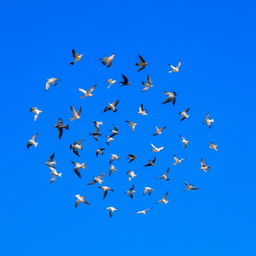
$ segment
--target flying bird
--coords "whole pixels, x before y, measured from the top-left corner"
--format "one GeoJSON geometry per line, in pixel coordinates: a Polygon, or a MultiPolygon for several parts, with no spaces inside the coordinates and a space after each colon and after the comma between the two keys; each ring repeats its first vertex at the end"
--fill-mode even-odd
{"type": "Polygon", "coordinates": [[[118,109],[116,109],[117,104],[118,106],[119,100],[116,101],[112,103],[109,103],[108,106],[105,107],[103,111],[104,112],[108,112],[106,111],[112,110],[114,112],[118,111],[118,109]]]}
{"type": "Polygon", "coordinates": [[[97,183],[102,184],[103,182],[102,178],[104,177],[105,173],[106,172],[104,172],[99,175],[100,176],[94,177],[94,179],[89,183],[88,184],[88,185],[92,185],[97,183]]]}
{"type": "Polygon", "coordinates": [[[162,174],[162,176],[157,179],[163,179],[167,181],[171,180],[167,177],[167,176],[170,170],[170,168],[169,168],[164,172],[166,173],[162,174]]]}
{"type": "Polygon", "coordinates": [[[172,102],[173,105],[175,105],[176,101],[176,97],[177,95],[175,91],[173,92],[171,92],[165,91],[164,94],[167,95],[167,99],[161,104],[165,104],[171,102],[172,102]]]}
{"type": "Polygon", "coordinates": [[[69,64],[73,65],[76,63],[74,62],[80,61],[82,58],[84,54],[80,54],[80,55],[73,49],[72,48],[72,53],[74,60],[69,64]]]}
{"type": "Polygon", "coordinates": [[[208,173],[209,169],[211,168],[211,166],[206,164],[204,159],[202,157],[200,162],[201,166],[200,169],[204,171],[206,173],[208,173]]]}
{"type": "Polygon", "coordinates": [[[27,147],[28,150],[32,145],[36,148],[38,146],[38,142],[35,141],[36,137],[37,139],[38,133],[34,135],[28,140],[27,147]]]}
{"type": "Polygon", "coordinates": [[[110,165],[114,160],[118,160],[121,158],[119,156],[115,154],[111,154],[111,157],[109,161],[110,165]]]}
{"type": "Polygon", "coordinates": [[[123,81],[119,82],[123,85],[120,86],[126,86],[131,85],[131,84],[128,79],[123,73],[122,75],[123,81]]]}
{"type": "Polygon", "coordinates": [[[212,127],[212,123],[214,123],[214,119],[210,119],[209,115],[208,113],[205,117],[203,124],[206,124],[210,129],[212,127]]]}
{"type": "Polygon", "coordinates": [[[162,134],[162,131],[166,129],[168,127],[164,127],[158,128],[156,125],[156,132],[152,135],[155,136],[162,134]]]}
{"type": "Polygon", "coordinates": [[[175,165],[182,163],[181,162],[185,160],[185,158],[180,158],[182,159],[177,158],[176,154],[173,158],[175,162],[172,164],[175,165]]]}
{"type": "Polygon", "coordinates": [[[127,174],[129,176],[128,179],[130,181],[136,177],[137,176],[134,171],[130,170],[132,171],[128,171],[127,174]]]}
{"type": "Polygon", "coordinates": [[[165,148],[163,147],[159,147],[159,148],[154,146],[152,143],[150,145],[152,146],[152,150],[150,151],[155,152],[159,152],[165,148]]]}
{"type": "Polygon", "coordinates": [[[186,187],[185,190],[186,191],[194,190],[198,190],[199,188],[193,186],[193,184],[191,184],[186,181],[184,182],[186,187]]]}
{"type": "Polygon", "coordinates": [[[60,81],[60,79],[56,78],[52,77],[54,78],[47,79],[47,81],[45,85],[45,91],[49,91],[47,90],[49,89],[51,84],[55,86],[56,86],[58,81],[60,81]]]}
{"type": "Polygon", "coordinates": [[[60,140],[63,134],[63,129],[69,130],[67,129],[69,129],[69,125],[67,125],[63,124],[63,121],[60,117],[59,120],[56,125],[53,126],[56,127],[58,130],[58,137],[60,140]]]}
{"type": "Polygon", "coordinates": [[[110,191],[114,192],[115,191],[111,188],[107,186],[100,186],[99,188],[103,190],[103,199],[105,199],[108,193],[108,191],[110,191]]]}
{"type": "Polygon", "coordinates": [[[148,115],[147,110],[145,110],[143,105],[142,103],[139,107],[139,109],[138,114],[141,115],[148,115]]]}
{"type": "Polygon", "coordinates": [[[106,144],[109,146],[111,141],[114,141],[114,138],[109,136],[106,136],[107,138],[106,144]]]}
{"type": "Polygon", "coordinates": [[[134,190],[135,186],[133,184],[132,187],[127,191],[126,192],[129,196],[132,200],[134,196],[132,195],[137,191],[134,190]]]}
{"type": "Polygon", "coordinates": [[[107,66],[108,68],[111,67],[113,60],[116,55],[114,54],[110,55],[112,56],[102,58],[100,59],[102,64],[107,66]]]}
{"type": "Polygon", "coordinates": [[[148,161],[148,164],[144,165],[146,167],[154,166],[155,165],[156,157],[152,158],[154,159],[148,161]]]}
{"type": "Polygon", "coordinates": [[[129,159],[129,163],[133,162],[133,161],[138,157],[132,154],[128,154],[127,160],[128,159],[129,159]]]}
{"type": "Polygon", "coordinates": [[[54,167],[54,165],[58,164],[56,163],[58,162],[54,161],[55,153],[53,153],[48,159],[46,162],[43,163],[49,167],[54,167]]]}
{"type": "Polygon", "coordinates": [[[96,89],[97,85],[92,86],[90,89],[86,90],[85,90],[81,88],[77,89],[84,94],[83,95],[79,97],[82,99],[86,98],[84,97],[89,97],[93,96],[92,92],[96,89]]]}
{"type": "Polygon", "coordinates": [[[81,163],[73,161],[70,162],[73,164],[74,164],[74,171],[79,178],[81,178],[80,168],[81,169],[85,169],[86,167],[85,163],[81,163]]]}
{"type": "Polygon", "coordinates": [[[150,196],[153,190],[151,187],[144,187],[143,195],[149,194],[148,195],[150,196]]]}
{"type": "Polygon", "coordinates": [[[127,124],[128,122],[128,126],[131,127],[133,133],[135,130],[135,128],[137,125],[138,124],[131,121],[126,121],[127,124]]]}
{"type": "Polygon", "coordinates": [[[184,137],[180,135],[179,136],[181,139],[182,145],[183,143],[183,148],[185,149],[190,142],[189,140],[188,140],[184,137]]]}
{"type": "Polygon", "coordinates": [[[78,111],[75,110],[73,106],[70,106],[70,107],[73,117],[68,119],[71,121],[76,120],[76,119],[80,119],[80,115],[82,111],[82,109],[81,105],[78,111]]]}
{"type": "Polygon", "coordinates": [[[96,129],[97,130],[101,129],[100,128],[101,125],[102,127],[103,123],[102,121],[93,121],[94,125],[96,129]]]}
{"type": "Polygon", "coordinates": [[[110,130],[112,133],[112,134],[108,136],[111,137],[112,137],[118,134],[119,134],[119,132],[117,126],[114,126],[114,128],[110,130]]]}
{"type": "Polygon", "coordinates": [[[49,166],[49,167],[51,171],[50,173],[52,176],[50,180],[50,184],[54,182],[55,181],[57,177],[62,177],[62,173],[58,173],[56,169],[52,166],[49,166]]]}
{"type": "Polygon", "coordinates": [[[108,207],[105,209],[109,211],[109,216],[112,218],[114,212],[119,210],[112,206],[108,207]]]}
{"type": "Polygon", "coordinates": [[[166,192],[164,196],[158,201],[155,203],[162,203],[166,204],[170,201],[166,199],[168,195],[168,192],[166,192]]]}
{"type": "Polygon", "coordinates": [[[170,72],[169,70],[168,73],[179,72],[180,72],[180,68],[182,63],[181,62],[180,60],[177,65],[178,66],[174,66],[170,64],[169,63],[169,67],[171,68],[170,72]]]}
{"type": "Polygon", "coordinates": [[[72,149],[74,154],[75,154],[80,157],[79,153],[78,149],[79,150],[83,149],[83,145],[80,144],[85,140],[79,140],[70,145],[70,149],[72,149]]]}
{"type": "Polygon", "coordinates": [[[142,214],[146,215],[149,210],[152,210],[149,208],[146,209],[141,211],[136,212],[136,214],[142,214]]]}
{"type": "Polygon", "coordinates": [[[153,84],[150,76],[148,74],[147,79],[147,81],[145,82],[140,83],[145,87],[141,90],[143,92],[148,90],[153,87],[153,84]]]}
{"type": "Polygon", "coordinates": [[[181,112],[179,112],[179,115],[181,115],[181,117],[180,121],[182,121],[188,118],[189,116],[187,113],[189,112],[190,108],[187,108],[187,109],[181,112]]]}
{"type": "Polygon", "coordinates": [[[98,141],[98,136],[101,136],[103,134],[99,132],[100,131],[96,129],[96,130],[88,135],[93,136],[96,141],[98,141]]]}
{"type": "Polygon", "coordinates": [[[137,70],[138,72],[144,69],[148,64],[142,56],[138,55],[138,56],[140,60],[137,64],[136,62],[136,66],[137,66],[141,67],[137,70]]]}
{"type": "Polygon", "coordinates": [[[77,199],[75,203],[75,207],[77,208],[80,203],[83,203],[89,205],[90,203],[84,199],[86,199],[86,197],[84,196],[82,196],[78,194],[74,196],[77,198],[77,199]]]}
{"type": "Polygon", "coordinates": [[[114,165],[110,165],[109,170],[109,176],[111,176],[114,172],[118,171],[117,170],[114,165]]]}
{"type": "Polygon", "coordinates": [[[96,156],[98,157],[99,154],[103,155],[104,154],[104,150],[107,150],[104,148],[98,148],[100,149],[96,149],[96,156]]]}
{"type": "Polygon", "coordinates": [[[215,151],[219,151],[217,147],[219,146],[214,143],[212,141],[209,146],[209,148],[215,150],[215,151]]]}
{"type": "Polygon", "coordinates": [[[39,114],[43,112],[44,111],[40,110],[36,107],[32,107],[31,109],[30,107],[30,112],[34,113],[34,117],[33,118],[35,122],[38,118],[39,114]]]}

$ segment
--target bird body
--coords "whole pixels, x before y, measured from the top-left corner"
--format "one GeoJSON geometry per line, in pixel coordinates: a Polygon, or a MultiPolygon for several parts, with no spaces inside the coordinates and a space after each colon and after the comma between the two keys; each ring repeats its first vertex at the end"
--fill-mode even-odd
{"type": "Polygon", "coordinates": [[[43,112],[44,111],[40,110],[36,107],[32,107],[31,109],[30,107],[30,112],[34,113],[34,117],[33,118],[35,122],[38,118],[39,114],[43,112]]]}

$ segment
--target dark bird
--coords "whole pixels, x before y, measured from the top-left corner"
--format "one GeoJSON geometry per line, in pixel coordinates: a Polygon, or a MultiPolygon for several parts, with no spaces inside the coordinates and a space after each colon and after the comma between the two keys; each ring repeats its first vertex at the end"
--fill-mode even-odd
{"type": "Polygon", "coordinates": [[[128,79],[123,73],[122,75],[123,81],[119,82],[123,85],[120,86],[127,86],[131,84],[128,80],[128,79]]]}
{"type": "Polygon", "coordinates": [[[154,159],[148,161],[148,164],[144,165],[146,167],[154,166],[155,165],[156,157],[154,157],[154,159]]]}
{"type": "Polygon", "coordinates": [[[132,154],[128,154],[127,160],[128,159],[129,159],[129,163],[130,163],[136,159],[138,157],[132,154]]]}
{"type": "Polygon", "coordinates": [[[58,130],[58,137],[60,140],[63,134],[63,129],[69,130],[67,129],[69,129],[69,125],[67,125],[63,124],[63,121],[60,117],[59,120],[55,126],[53,127],[56,127],[58,130]]]}
{"type": "Polygon", "coordinates": [[[138,55],[138,56],[140,60],[140,62],[136,63],[136,66],[140,66],[141,67],[137,70],[138,72],[144,69],[148,64],[144,59],[142,56],[138,55]]]}
{"type": "Polygon", "coordinates": [[[104,148],[100,148],[96,150],[96,156],[98,157],[99,154],[103,155],[105,153],[103,151],[107,149],[104,148]]]}
{"type": "Polygon", "coordinates": [[[166,95],[167,95],[167,99],[161,104],[165,104],[171,102],[172,102],[173,105],[175,105],[176,101],[176,97],[177,95],[175,91],[173,92],[167,92],[167,91],[163,93],[166,95]]]}

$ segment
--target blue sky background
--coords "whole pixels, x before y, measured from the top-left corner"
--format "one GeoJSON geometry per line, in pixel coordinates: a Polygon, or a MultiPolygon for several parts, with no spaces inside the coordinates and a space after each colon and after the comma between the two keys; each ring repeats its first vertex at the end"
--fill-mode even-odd
{"type": "Polygon", "coordinates": [[[143,255],[255,255],[255,168],[253,163],[255,156],[255,44],[255,3],[251,1],[181,1],[24,1],[1,1],[0,3],[1,38],[1,98],[2,120],[0,128],[2,136],[1,206],[1,241],[0,250],[2,255],[62,255],[143,255]],[[117,124],[121,133],[100,159],[94,156],[96,147],[106,146],[103,138],[97,143],[87,134],[94,129],[90,122],[94,120],[104,120],[103,132],[108,134],[113,124],[117,124]],[[104,184],[113,187],[116,191],[103,200],[101,191],[96,186],[90,187],[86,185],[93,177],[107,170],[110,153],[118,153],[122,159],[116,165],[119,171],[111,177],[106,176],[104,184]],[[70,105],[83,106],[82,118],[70,124],[71,130],[64,133],[63,139],[59,141],[54,126],[59,116],[69,123],[70,105]],[[50,185],[48,168],[43,164],[52,152],[56,152],[57,169],[63,173],[63,178],[50,185]],[[105,80],[111,77],[120,81],[121,73],[127,74],[132,83],[130,87],[122,88],[115,86],[107,91],[105,80]],[[155,155],[149,149],[152,142],[158,146],[166,146],[165,150],[157,154],[156,166],[148,169],[142,166],[155,155]],[[84,149],[79,160],[68,148],[69,144],[78,139],[85,139],[84,149]],[[95,83],[99,84],[94,97],[81,100],[77,87],[88,88],[95,83]],[[177,106],[162,105],[164,90],[177,91],[177,106]],[[82,171],[82,180],[78,179],[73,172],[71,160],[85,161],[87,169],[82,171]],[[120,98],[119,112],[101,114],[105,104],[120,98]],[[118,54],[109,70],[101,64],[98,59],[113,53],[118,54]],[[142,94],[140,84],[150,73],[155,87],[142,94]],[[39,147],[26,150],[27,139],[39,131],[39,147]],[[138,73],[135,66],[139,53],[150,63],[146,69],[138,73]],[[88,197],[91,206],[84,205],[74,208],[75,197],[77,193],[88,197]],[[176,64],[180,58],[183,63],[180,74],[168,74],[168,63],[176,64]],[[46,78],[57,77],[62,81],[45,93],[44,88],[46,78]],[[72,48],[85,55],[81,62],[70,66],[72,48]],[[28,110],[34,105],[45,111],[35,123],[28,110]],[[208,111],[216,121],[212,130],[202,124],[203,118],[208,111]],[[154,179],[170,166],[171,181],[166,183],[154,179]],[[181,123],[177,113],[191,106],[191,118],[181,123]],[[199,169],[201,156],[213,167],[207,175],[199,169]],[[199,187],[200,191],[184,192],[184,178],[199,187]],[[167,206],[154,204],[168,190],[170,202],[167,206]],[[190,139],[191,145],[184,151],[179,140],[179,133],[190,139]],[[142,196],[143,188],[146,184],[156,189],[150,198],[142,196]],[[148,117],[137,116],[137,108],[142,102],[149,113],[148,117]],[[129,119],[139,122],[133,135],[124,121],[129,119]],[[155,125],[168,127],[161,136],[152,137],[155,125]],[[137,192],[133,201],[124,192],[134,183],[137,192]],[[120,209],[111,220],[105,208],[112,205],[120,209]],[[187,159],[182,164],[174,167],[172,158],[174,154],[187,159]],[[140,157],[129,166],[126,159],[127,152],[136,154],[140,157]],[[134,169],[138,175],[130,184],[127,179],[126,171],[134,169]],[[153,207],[147,216],[140,216],[133,213],[148,207],[153,207]],[[207,146],[212,140],[219,145],[220,152],[211,151],[207,146]]]}

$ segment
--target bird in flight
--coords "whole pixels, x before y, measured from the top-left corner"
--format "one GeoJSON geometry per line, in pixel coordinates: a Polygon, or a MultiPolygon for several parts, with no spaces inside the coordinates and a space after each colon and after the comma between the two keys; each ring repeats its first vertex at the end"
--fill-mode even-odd
{"type": "Polygon", "coordinates": [[[69,129],[69,125],[67,125],[63,124],[63,121],[60,117],[59,120],[56,125],[53,126],[56,127],[58,130],[58,137],[60,140],[63,134],[63,129],[69,130],[67,129],[69,129]]]}
{"type": "Polygon", "coordinates": [[[210,119],[209,115],[208,113],[205,117],[203,124],[206,124],[210,129],[212,127],[212,123],[214,123],[214,119],[210,119]]]}
{"type": "Polygon", "coordinates": [[[175,165],[182,163],[181,162],[185,160],[185,158],[180,158],[182,159],[177,158],[176,154],[173,158],[175,162],[172,164],[175,165]]]}
{"type": "Polygon", "coordinates": [[[79,140],[70,145],[70,149],[72,149],[74,154],[75,154],[80,157],[79,153],[78,149],[79,150],[83,149],[83,145],[80,144],[85,140],[79,140]]]}
{"type": "Polygon", "coordinates": [[[159,147],[159,148],[154,146],[151,142],[150,146],[151,144],[152,150],[150,151],[155,152],[159,152],[165,148],[163,147],[159,147]]]}
{"type": "Polygon", "coordinates": [[[142,103],[139,107],[139,108],[138,114],[141,115],[145,115],[143,116],[148,115],[147,110],[145,110],[143,105],[142,103]]]}
{"type": "Polygon", "coordinates": [[[79,97],[82,99],[84,99],[86,97],[92,97],[93,96],[92,92],[96,89],[97,85],[92,86],[90,89],[86,90],[85,90],[81,88],[77,89],[84,94],[83,95],[79,97]]]}
{"type": "Polygon", "coordinates": [[[190,108],[187,108],[187,109],[181,112],[179,112],[179,114],[181,117],[180,121],[182,121],[188,118],[189,116],[187,113],[189,112],[190,108]]]}
{"type": "Polygon", "coordinates": [[[132,171],[128,171],[127,174],[129,176],[128,179],[130,181],[136,177],[137,176],[134,171],[130,170],[132,171]]]}
{"type": "Polygon", "coordinates": [[[96,141],[98,141],[98,136],[101,136],[103,134],[99,132],[100,131],[96,129],[96,130],[88,135],[93,136],[96,141]]]}
{"type": "Polygon", "coordinates": [[[94,125],[96,130],[99,130],[101,125],[103,125],[103,122],[99,121],[93,121],[94,125]]]}
{"type": "Polygon", "coordinates": [[[171,180],[167,177],[167,176],[170,170],[170,168],[169,168],[164,172],[166,173],[162,174],[162,176],[157,179],[163,179],[167,181],[171,180]]]}
{"type": "Polygon", "coordinates": [[[142,214],[146,215],[149,210],[152,210],[149,208],[146,209],[141,211],[136,212],[136,214],[142,214]]]}
{"type": "Polygon", "coordinates": [[[158,201],[155,203],[162,203],[166,204],[170,201],[168,199],[167,201],[168,192],[166,192],[164,196],[158,201]]]}
{"type": "Polygon", "coordinates": [[[114,80],[111,78],[106,81],[108,84],[107,89],[109,89],[112,85],[116,83],[116,80],[114,80]]]}
{"type": "Polygon", "coordinates": [[[165,104],[171,102],[172,102],[173,105],[175,105],[176,101],[176,97],[177,95],[175,91],[173,92],[171,92],[165,91],[164,94],[167,95],[167,99],[161,104],[165,104]]]}
{"type": "Polygon", "coordinates": [[[43,163],[49,167],[54,167],[54,165],[58,164],[56,163],[58,162],[54,161],[55,153],[53,153],[48,159],[46,162],[43,163]]]}
{"type": "Polygon", "coordinates": [[[149,194],[148,195],[150,196],[153,190],[152,188],[147,186],[148,187],[144,187],[143,195],[149,194]]]}
{"type": "Polygon", "coordinates": [[[71,121],[75,120],[80,119],[80,115],[82,111],[82,109],[81,105],[78,111],[75,110],[73,106],[70,106],[70,107],[73,117],[68,119],[71,121]]]}
{"type": "Polygon", "coordinates": [[[206,164],[204,159],[202,157],[200,161],[201,166],[200,169],[204,171],[205,173],[209,173],[208,172],[211,167],[211,166],[206,164]]]}
{"type": "Polygon", "coordinates": [[[36,148],[38,146],[38,142],[35,141],[36,137],[37,139],[38,133],[34,135],[28,140],[27,147],[28,150],[32,145],[36,148]]]}
{"type": "Polygon", "coordinates": [[[148,64],[142,56],[138,55],[140,61],[136,63],[136,66],[139,66],[139,69],[137,70],[138,72],[144,69],[148,64]]]}
{"type": "Polygon", "coordinates": [[[118,111],[118,109],[116,109],[117,104],[118,106],[119,100],[116,101],[112,103],[109,103],[108,106],[105,107],[103,111],[104,112],[108,112],[106,111],[112,110],[114,112],[118,111]]]}
{"type": "Polygon", "coordinates": [[[123,84],[120,86],[126,86],[131,85],[131,84],[128,79],[124,74],[121,74],[123,79],[124,80],[119,83],[123,84]]]}
{"type": "Polygon", "coordinates": [[[153,84],[150,76],[148,74],[147,79],[147,81],[145,82],[140,83],[145,87],[140,91],[144,92],[148,90],[153,87],[153,84]]]}
{"type": "Polygon", "coordinates": [[[212,141],[209,146],[209,148],[215,150],[215,151],[219,151],[217,147],[219,146],[214,143],[212,141]]]}
{"type": "Polygon", "coordinates": [[[155,136],[162,134],[162,131],[166,129],[168,127],[164,127],[158,128],[156,125],[156,132],[152,135],[155,136]]]}
{"type": "Polygon", "coordinates": [[[80,55],[73,49],[72,48],[73,61],[69,64],[73,65],[76,63],[74,62],[80,61],[82,58],[84,54],[80,54],[80,55]]]}
{"type": "Polygon", "coordinates": [[[113,60],[116,55],[114,54],[110,55],[112,56],[105,57],[100,59],[102,64],[107,66],[108,68],[111,67],[113,60]]]}
{"type": "Polygon", "coordinates": [[[186,181],[184,182],[186,187],[185,190],[186,191],[194,190],[198,190],[199,188],[193,186],[193,184],[191,184],[186,181]]]}
{"type": "Polygon", "coordinates": [[[92,185],[98,183],[98,184],[102,184],[103,182],[103,178],[102,180],[103,176],[104,178],[105,172],[102,173],[98,176],[94,177],[92,181],[89,183],[88,184],[88,185],[92,185]]]}
{"type": "Polygon", "coordinates": [[[180,60],[177,65],[178,66],[174,66],[170,64],[169,63],[169,68],[170,66],[171,70],[167,72],[169,73],[180,72],[180,68],[182,63],[181,62],[180,60]]]}
{"type": "Polygon", "coordinates": [[[114,172],[118,171],[117,170],[114,165],[110,165],[109,170],[109,176],[111,176],[114,172]]]}
{"type": "Polygon", "coordinates": [[[137,191],[134,190],[135,186],[133,184],[132,187],[129,187],[131,188],[127,191],[126,192],[129,196],[132,200],[134,196],[132,195],[137,191]]]}
{"type": "Polygon", "coordinates": [[[107,150],[104,148],[98,148],[100,149],[96,149],[96,156],[98,157],[99,154],[103,155],[104,154],[104,150],[107,150]]]}
{"type": "Polygon", "coordinates": [[[114,141],[114,138],[109,136],[106,136],[107,138],[106,144],[109,146],[111,141],[114,141]]]}
{"type": "Polygon", "coordinates": [[[179,136],[181,139],[182,145],[183,143],[183,148],[185,149],[190,142],[189,140],[188,140],[184,137],[180,135],[179,136]]]}
{"type": "Polygon", "coordinates": [[[80,196],[82,195],[78,194],[74,196],[77,198],[77,199],[75,203],[75,207],[77,208],[80,203],[83,203],[89,205],[90,203],[84,199],[86,199],[86,197],[84,196],[80,196]]]}
{"type": "Polygon", "coordinates": [[[105,209],[109,211],[109,216],[112,218],[114,212],[119,210],[112,206],[108,207],[105,209]]]}
{"type": "Polygon", "coordinates": [[[105,199],[108,193],[108,191],[110,191],[114,192],[115,191],[111,188],[107,186],[100,186],[99,188],[103,190],[103,199],[105,199]]]}
{"type": "Polygon", "coordinates": [[[126,121],[127,124],[128,122],[128,126],[131,127],[132,131],[133,132],[134,132],[137,125],[137,123],[130,121],[126,121]]]}
{"type": "Polygon", "coordinates": [[[85,169],[86,167],[85,163],[81,163],[73,161],[70,162],[73,164],[74,164],[74,171],[76,175],[80,178],[81,178],[80,168],[81,169],[85,169]]]}
{"type": "Polygon", "coordinates": [[[58,173],[56,169],[54,168],[56,167],[50,166],[49,167],[51,171],[50,173],[52,176],[50,180],[50,184],[54,182],[55,181],[57,177],[62,177],[62,173],[58,173]]]}
{"type": "Polygon", "coordinates": [[[45,85],[45,91],[48,91],[50,87],[51,84],[55,86],[56,86],[58,81],[60,81],[60,79],[56,78],[52,77],[54,78],[47,79],[47,81],[45,85]]]}
{"type": "Polygon", "coordinates": [[[114,160],[118,160],[121,158],[119,156],[115,154],[111,154],[111,159],[110,157],[109,164],[111,164],[114,160]]]}
{"type": "Polygon", "coordinates": [[[143,166],[147,167],[154,166],[155,165],[156,157],[154,157],[151,161],[150,159],[146,165],[143,166]]]}
{"type": "Polygon", "coordinates": [[[30,107],[30,112],[34,113],[34,117],[33,118],[35,122],[38,118],[39,114],[43,112],[44,111],[40,110],[36,107],[32,107],[31,109],[30,107]]]}
{"type": "Polygon", "coordinates": [[[138,157],[132,154],[128,154],[127,160],[128,159],[129,159],[129,163],[133,162],[133,161],[138,157]]]}

